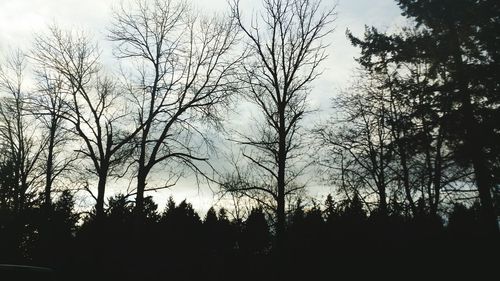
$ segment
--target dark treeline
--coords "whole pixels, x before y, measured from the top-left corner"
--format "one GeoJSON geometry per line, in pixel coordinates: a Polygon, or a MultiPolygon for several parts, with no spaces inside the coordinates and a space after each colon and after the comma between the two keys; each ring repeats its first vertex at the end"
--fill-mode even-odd
{"type": "Polygon", "coordinates": [[[465,206],[457,203],[449,214],[446,227],[441,218],[428,216],[423,212],[412,219],[399,212],[397,206],[390,206],[390,216],[383,218],[376,214],[368,215],[359,197],[337,202],[329,195],[324,203],[307,206],[298,199],[287,218],[284,259],[280,253],[286,271],[280,272],[274,245],[274,232],[264,211],[258,207],[252,208],[244,219],[230,219],[228,212],[223,208],[218,209],[210,208],[204,217],[200,216],[187,201],[176,204],[171,198],[162,211],[149,196],[145,198],[144,218],[138,223],[133,211],[134,203],[121,194],[109,199],[109,207],[103,220],[97,222],[94,216],[78,215],[75,211],[73,197],[65,191],[53,205],[53,209],[48,214],[40,203],[16,215],[8,209],[1,209],[0,260],[4,263],[44,266],[55,269],[59,280],[235,280],[309,280],[320,277],[329,279],[344,278],[399,276],[413,271],[419,276],[430,274],[437,277],[449,277],[466,273],[478,276],[494,271],[499,244],[479,230],[479,205],[465,206]]]}
{"type": "Polygon", "coordinates": [[[106,36],[114,57],[103,59],[100,45],[86,32],[50,26],[45,33],[36,34],[29,50],[13,52],[0,66],[0,263],[37,265],[52,268],[62,279],[145,280],[286,280],[333,279],[340,275],[405,278],[419,273],[426,278],[489,274],[499,262],[500,168],[500,5],[494,0],[396,0],[408,24],[393,32],[383,32],[368,26],[362,36],[346,30],[347,39],[360,51],[353,79],[340,93],[331,93],[333,109],[327,121],[309,124],[317,110],[310,105],[310,95],[327,59],[337,8],[319,0],[264,0],[256,12],[245,11],[238,0],[228,1],[228,14],[205,16],[186,2],[171,0],[134,0],[115,6],[106,36]],[[221,199],[230,199],[234,203],[200,216],[186,200],[181,203],[170,201],[160,209],[149,193],[173,187],[184,177],[208,183],[221,199]],[[328,184],[335,192],[323,202],[306,196],[307,186],[328,184]],[[105,64],[113,58],[117,66],[105,64]]]}

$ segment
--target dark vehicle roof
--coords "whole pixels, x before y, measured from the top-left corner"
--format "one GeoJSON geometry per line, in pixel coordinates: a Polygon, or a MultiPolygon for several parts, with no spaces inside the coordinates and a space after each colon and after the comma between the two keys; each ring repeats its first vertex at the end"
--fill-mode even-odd
{"type": "Polygon", "coordinates": [[[0,280],[11,281],[9,280],[16,281],[29,281],[33,280],[40,281],[51,281],[55,280],[54,277],[54,272],[51,268],[33,266],[21,265],[4,264],[0,264],[0,280]]]}

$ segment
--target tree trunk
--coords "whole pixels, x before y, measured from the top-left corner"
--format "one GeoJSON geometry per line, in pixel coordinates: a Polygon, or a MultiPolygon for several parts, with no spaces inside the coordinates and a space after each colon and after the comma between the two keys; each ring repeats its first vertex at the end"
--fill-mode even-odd
{"type": "Polygon", "coordinates": [[[480,220],[485,232],[492,233],[498,233],[499,229],[498,225],[498,221],[496,216],[491,193],[493,186],[493,181],[489,169],[486,164],[487,162],[487,158],[484,152],[477,126],[474,121],[470,94],[467,91],[464,105],[465,115],[467,119],[465,123],[466,129],[465,143],[468,153],[470,153],[476,183],[478,190],[481,209],[480,220]]]}
{"type": "Polygon", "coordinates": [[[26,198],[26,193],[23,189],[23,187],[21,187],[21,189],[19,193],[19,199],[17,212],[20,214],[21,213],[24,211],[26,198]]]}
{"type": "Polygon", "coordinates": [[[23,173],[21,176],[21,184],[19,198],[19,213],[21,213],[25,210],[26,206],[26,202],[27,198],[26,197],[28,189],[28,186],[27,175],[23,173]]]}
{"type": "MultiPolygon", "coordinates": [[[[146,180],[148,172],[146,165],[146,145],[149,131],[150,127],[150,123],[147,123],[142,133],[139,155],[138,164],[137,187],[136,192],[135,205],[134,212],[136,216],[137,222],[141,219],[144,207],[144,194],[146,186],[146,180]]],[[[150,112],[152,112],[154,105],[154,100],[152,100],[150,108],[150,112]]],[[[158,75],[158,69],[155,65],[156,73],[156,79],[158,75]]],[[[156,88],[156,83],[154,87],[156,88]]]]}
{"type": "Polygon", "coordinates": [[[487,233],[498,233],[499,229],[498,226],[498,222],[493,203],[491,191],[492,185],[492,181],[491,176],[485,164],[485,159],[481,157],[474,154],[472,160],[476,183],[478,188],[479,196],[481,207],[481,215],[480,213],[481,224],[484,228],[487,233]]]}
{"type": "Polygon", "coordinates": [[[496,216],[491,193],[493,185],[493,183],[489,169],[486,165],[487,159],[485,154],[480,131],[478,131],[478,125],[475,119],[471,94],[468,88],[468,82],[465,78],[464,65],[460,48],[460,43],[457,30],[452,27],[452,38],[455,44],[453,57],[456,69],[455,78],[458,85],[458,89],[462,99],[462,108],[465,119],[463,123],[465,130],[465,147],[472,163],[476,183],[478,190],[481,208],[481,224],[486,232],[495,233],[499,233],[498,221],[496,216]]]}
{"type": "Polygon", "coordinates": [[[433,182],[434,192],[434,196],[432,200],[430,200],[431,204],[430,205],[430,214],[434,216],[437,216],[438,207],[440,200],[441,181],[442,175],[442,154],[441,156],[442,139],[440,135],[438,137],[438,141],[436,149],[436,158],[434,164],[434,173],[433,182]]]}
{"type": "Polygon", "coordinates": [[[144,209],[144,194],[146,186],[146,182],[147,172],[141,164],[139,169],[137,179],[137,186],[134,211],[137,218],[141,220],[144,209]]]}
{"type": "Polygon", "coordinates": [[[104,209],[105,191],[107,176],[107,172],[100,172],[99,176],[98,185],[98,192],[96,206],[96,219],[99,221],[103,219],[105,214],[104,209]]]}
{"type": "Polygon", "coordinates": [[[409,204],[412,214],[415,215],[416,213],[416,209],[414,201],[411,193],[411,189],[409,179],[409,171],[407,163],[406,152],[402,147],[399,148],[400,154],[400,163],[402,168],[403,178],[403,182],[405,193],[406,198],[409,204]]]}
{"type": "Polygon", "coordinates": [[[382,217],[386,217],[388,216],[387,197],[385,186],[383,186],[379,188],[379,201],[380,199],[379,206],[379,215],[382,217]]]}
{"type": "Polygon", "coordinates": [[[18,164],[17,160],[14,164],[13,162],[14,174],[14,179],[12,188],[14,189],[14,200],[13,204],[14,210],[15,212],[19,213],[20,209],[21,191],[20,188],[20,174],[18,168],[18,164]]]}
{"type": "Polygon", "coordinates": [[[284,106],[280,106],[279,111],[280,120],[279,137],[278,163],[277,196],[277,218],[276,239],[276,243],[278,254],[281,255],[284,249],[285,221],[285,180],[286,158],[286,142],[285,119],[284,115],[285,111],[284,106]]]}
{"type": "Polygon", "coordinates": [[[380,172],[378,176],[378,181],[379,201],[379,214],[383,217],[387,217],[388,215],[387,198],[386,182],[385,178],[384,158],[383,160],[384,154],[383,145],[381,145],[380,148],[380,159],[379,164],[380,172]]]}
{"type": "MultiPolygon", "coordinates": [[[[46,165],[46,178],[44,194],[44,206],[46,211],[49,212],[51,208],[51,192],[52,188],[53,166],[54,143],[55,133],[53,127],[50,131],[48,150],[48,153],[46,165]]],[[[51,126],[55,126],[54,121],[51,126]]]]}

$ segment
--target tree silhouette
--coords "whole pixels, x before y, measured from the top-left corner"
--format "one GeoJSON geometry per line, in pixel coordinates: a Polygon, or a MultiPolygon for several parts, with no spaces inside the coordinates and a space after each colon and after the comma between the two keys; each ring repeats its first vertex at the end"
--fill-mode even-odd
{"type": "MultiPolygon", "coordinates": [[[[367,79],[361,81],[348,90],[347,94],[336,99],[334,107],[344,111],[345,115],[338,120],[331,120],[328,127],[318,129],[317,133],[324,145],[331,148],[335,158],[326,160],[326,166],[331,167],[332,161],[335,166],[338,155],[341,157],[340,182],[343,189],[349,186],[357,193],[364,189],[377,194],[379,212],[386,216],[388,212],[388,199],[390,192],[390,183],[393,177],[392,166],[394,155],[394,149],[391,145],[393,139],[386,126],[388,110],[386,102],[386,91],[377,91],[376,77],[367,75],[367,79]]],[[[335,174],[337,169],[332,169],[335,174]]]]}
{"type": "Polygon", "coordinates": [[[52,26],[48,35],[37,35],[32,52],[32,57],[40,67],[47,70],[64,79],[65,91],[69,91],[68,100],[64,101],[70,110],[59,116],[71,125],[72,132],[80,139],[81,143],[77,151],[82,157],[90,162],[90,166],[86,170],[97,177],[97,195],[95,195],[87,184],[86,189],[96,201],[96,216],[100,219],[104,218],[106,184],[109,176],[119,176],[125,159],[130,155],[130,142],[141,129],[144,124],[131,128],[123,126],[124,119],[129,118],[128,109],[124,101],[124,97],[118,94],[118,86],[112,78],[103,73],[99,59],[99,50],[96,43],[92,41],[90,37],[82,32],[60,30],[58,26],[52,26]]]}
{"type": "Polygon", "coordinates": [[[308,112],[307,101],[309,86],[321,73],[320,66],[327,56],[325,52],[327,44],[322,41],[332,30],[331,24],[335,15],[333,8],[322,9],[321,1],[303,0],[270,1],[264,0],[263,4],[263,12],[247,23],[237,0],[231,3],[232,14],[247,40],[249,57],[242,66],[243,72],[240,78],[244,84],[243,95],[250,102],[256,105],[263,116],[263,122],[255,125],[251,134],[240,133],[241,137],[237,142],[250,150],[249,152],[243,151],[243,156],[249,161],[253,174],[249,174],[250,178],[241,178],[242,173],[237,173],[229,177],[228,182],[222,186],[232,192],[238,192],[251,195],[252,191],[270,197],[276,214],[276,228],[278,249],[282,246],[285,227],[285,198],[304,186],[295,182],[303,172],[304,166],[299,159],[304,156],[304,140],[301,130],[301,121],[308,112]]]}
{"type": "Polygon", "coordinates": [[[271,238],[268,224],[263,211],[261,208],[253,208],[248,217],[245,221],[242,228],[239,240],[239,246],[241,251],[254,254],[263,253],[269,249],[271,238]]]}
{"type": "Polygon", "coordinates": [[[39,265],[43,265],[60,271],[67,270],[70,264],[70,259],[76,249],[74,247],[74,235],[76,234],[79,215],[75,213],[75,204],[73,195],[69,190],[64,190],[56,199],[48,213],[46,207],[45,202],[32,212],[35,218],[31,219],[37,232],[36,239],[33,243],[31,251],[33,260],[39,265]]]}
{"type": "Polygon", "coordinates": [[[42,153],[45,147],[45,143],[37,132],[37,128],[30,118],[28,107],[28,95],[29,95],[24,77],[27,65],[26,56],[20,51],[12,53],[7,59],[7,63],[0,68],[0,89],[8,95],[3,97],[0,104],[0,143],[3,153],[8,154],[5,164],[9,165],[13,176],[11,190],[13,193],[12,201],[15,212],[22,213],[29,203],[33,199],[38,179],[42,174],[38,168],[38,164],[42,153]]]}
{"type": "Polygon", "coordinates": [[[144,64],[133,72],[137,79],[129,81],[127,90],[137,107],[136,122],[144,125],[134,141],[135,149],[133,165],[136,171],[137,186],[134,193],[136,197],[136,211],[140,214],[143,210],[144,192],[171,187],[183,173],[186,167],[202,175],[207,175],[199,167],[207,161],[210,144],[201,127],[210,123],[218,126],[221,116],[220,112],[227,105],[229,98],[235,90],[237,82],[232,78],[237,64],[242,58],[233,51],[237,38],[236,26],[233,19],[211,18],[195,14],[185,2],[169,0],[161,1],[148,1],[138,0],[131,6],[122,5],[114,14],[114,21],[109,37],[112,42],[116,42],[115,55],[120,59],[140,61],[144,64]],[[164,186],[146,187],[148,178],[154,168],[165,163],[171,169],[164,186]]]}
{"type": "Polygon", "coordinates": [[[496,145],[494,140],[498,138],[493,120],[496,120],[498,111],[495,107],[499,100],[493,93],[498,91],[497,86],[487,81],[495,80],[498,75],[496,68],[498,64],[498,49],[492,47],[498,39],[495,33],[498,22],[493,15],[499,11],[496,5],[490,6],[490,1],[460,1],[456,3],[449,1],[406,1],[402,0],[397,2],[402,9],[405,16],[412,19],[418,32],[411,36],[392,35],[388,36],[379,33],[374,29],[368,30],[364,40],[352,38],[353,43],[363,48],[360,62],[364,65],[375,69],[380,68],[380,62],[373,59],[381,54],[388,54],[390,61],[407,63],[419,59],[426,62],[429,66],[428,78],[435,79],[433,87],[429,90],[429,94],[438,93],[434,100],[438,102],[435,108],[428,108],[443,114],[443,123],[446,138],[453,149],[456,159],[463,164],[470,164],[474,172],[475,181],[480,199],[485,230],[494,233],[498,232],[498,225],[492,200],[493,179],[496,157],[489,153],[496,151],[496,145]]]}
{"type": "Polygon", "coordinates": [[[71,136],[67,130],[63,115],[67,113],[69,109],[66,103],[68,94],[65,92],[63,79],[59,76],[52,77],[48,72],[41,70],[37,70],[37,94],[30,99],[30,111],[43,126],[44,135],[46,131],[46,147],[43,153],[43,157],[45,173],[44,204],[45,209],[50,213],[52,202],[52,193],[55,187],[61,184],[60,178],[68,179],[67,174],[72,170],[74,161],[78,158],[72,153],[67,153],[67,145],[71,140],[71,136]]]}

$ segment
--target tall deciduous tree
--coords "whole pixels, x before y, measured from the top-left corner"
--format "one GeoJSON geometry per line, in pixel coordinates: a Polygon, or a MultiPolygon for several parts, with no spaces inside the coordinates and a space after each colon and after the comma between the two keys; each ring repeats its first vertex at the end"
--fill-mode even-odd
{"type": "Polygon", "coordinates": [[[74,153],[69,152],[68,148],[71,141],[71,137],[63,117],[69,110],[66,102],[69,94],[64,87],[64,82],[60,74],[52,75],[40,68],[37,72],[37,91],[29,100],[30,112],[36,119],[40,128],[40,134],[44,137],[46,144],[43,154],[43,163],[42,168],[45,174],[44,193],[44,206],[47,212],[52,209],[52,194],[57,183],[61,183],[63,178],[68,179],[67,177],[76,158],[74,153]]]}
{"type": "MultiPolygon", "coordinates": [[[[394,179],[393,169],[394,151],[392,144],[393,139],[387,123],[390,110],[387,100],[388,91],[379,89],[377,83],[377,77],[367,76],[371,78],[363,78],[335,100],[335,106],[337,113],[340,117],[329,122],[328,126],[317,130],[319,138],[324,147],[330,150],[324,163],[329,169],[331,173],[340,174],[340,181],[335,180],[341,188],[351,190],[356,194],[367,193],[364,197],[377,196],[377,212],[382,216],[388,216],[388,200],[390,192],[390,184],[394,179]],[[334,166],[338,166],[338,157],[340,157],[340,169],[331,170],[334,166]]],[[[367,74],[362,72],[363,76],[367,74]]]]}
{"type": "Polygon", "coordinates": [[[65,103],[69,109],[60,116],[71,125],[71,129],[80,140],[82,144],[75,150],[92,164],[87,170],[97,177],[97,196],[88,189],[96,201],[96,214],[99,219],[104,216],[104,209],[106,185],[109,176],[118,171],[129,151],[126,146],[139,131],[141,126],[131,128],[125,125],[128,111],[126,104],[118,92],[117,85],[110,77],[106,76],[99,61],[100,52],[97,45],[86,35],[80,32],[63,31],[57,27],[52,27],[48,35],[41,35],[36,38],[32,52],[32,56],[40,67],[59,75],[63,79],[64,87],[69,94],[65,103]]]}
{"type": "Polygon", "coordinates": [[[154,167],[165,162],[172,167],[179,166],[201,172],[198,166],[208,160],[206,149],[208,141],[199,121],[205,126],[209,123],[218,124],[221,113],[222,106],[226,105],[231,94],[235,92],[237,80],[232,77],[236,67],[242,56],[236,54],[234,49],[237,38],[237,27],[233,19],[225,18],[211,18],[195,14],[185,2],[171,0],[144,1],[140,0],[127,7],[123,6],[115,12],[113,26],[110,31],[109,39],[117,43],[115,53],[118,57],[135,63],[138,79],[131,81],[130,91],[134,101],[138,106],[136,117],[137,122],[145,124],[136,138],[136,151],[133,164],[137,172],[136,201],[136,209],[139,213],[143,210],[144,193],[149,190],[156,190],[171,186],[171,181],[162,186],[147,187],[148,179],[154,167]]]}
{"type": "Polygon", "coordinates": [[[2,93],[0,104],[0,143],[2,147],[2,151],[6,154],[5,164],[8,172],[12,173],[12,177],[10,181],[12,191],[13,201],[12,207],[15,212],[20,212],[24,210],[29,200],[33,197],[40,178],[43,174],[38,168],[39,161],[46,144],[31,117],[29,113],[28,94],[26,86],[26,57],[22,52],[16,51],[7,59],[7,63],[0,68],[0,90],[2,93]]]}
{"type": "Polygon", "coordinates": [[[335,17],[334,9],[321,6],[321,1],[311,0],[263,0],[263,11],[247,22],[240,9],[239,1],[233,1],[231,6],[233,15],[246,38],[246,42],[250,55],[243,66],[244,72],[240,78],[245,85],[243,95],[261,111],[263,119],[261,123],[253,126],[253,133],[243,133],[237,142],[248,148],[250,152],[243,152],[244,157],[257,169],[256,180],[238,180],[236,184],[229,184],[225,187],[234,192],[245,192],[253,191],[269,195],[274,203],[277,219],[276,229],[278,251],[282,246],[285,227],[285,197],[303,186],[294,183],[304,167],[293,167],[295,163],[300,163],[304,146],[301,122],[308,111],[307,99],[311,89],[311,83],[321,74],[320,65],[326,58],[327,36],[332,30],[332,23],[335,17]]]}

